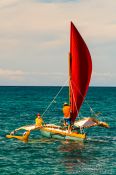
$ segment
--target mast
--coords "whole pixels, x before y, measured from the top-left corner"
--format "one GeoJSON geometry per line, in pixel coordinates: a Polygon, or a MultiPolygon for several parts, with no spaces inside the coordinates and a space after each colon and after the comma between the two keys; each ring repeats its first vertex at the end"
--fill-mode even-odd
{"type": "Polygon", "coordinates": [[[71,55],[69,51],[68,58],[68,73],[69,87],[69,105],[71,105],[70,99],[71,91],[71,55]]]}

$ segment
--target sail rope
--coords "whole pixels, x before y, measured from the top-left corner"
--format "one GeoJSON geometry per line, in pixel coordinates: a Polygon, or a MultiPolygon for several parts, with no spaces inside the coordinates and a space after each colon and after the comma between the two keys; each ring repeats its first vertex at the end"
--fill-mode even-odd
{"type": "Polygon", "coordinates": [[[64,87],[64,85],[65,87],[68,81],[67,79],[64,84],[60,89],[56,95],[50,103],[43,113],[42,116],[43,117],[48,110],[55,100],[60,93],[64,87]]]}
{"type": "MultiPolygon", "coordinates": [[[[60,89],[53,99],[49,104],[43,113],[42,116],[43,117],[50,107],[54,102],[55,100],[61,92],[64,87],[65,87],[68,82],[68,80],[66,80],[64,84],[60,89]]],[[[83,98],[86,103],[90,109],[90,112],[94,114],[96,116],[98,116],[92,108],[88,102],[84,97],[81,92],[78,86],[73,82],[74,85],[77,89],[80,94],[83,98]]],[[[79,113],[76,102],[73,90],[71,82],[70,85],[73,97],[75,106],[78,114],[79,120],[80,118],[79,113]]]]}
{"type": "MultiPolygon", "coordinates": [[[[73,96],[74,102],[78,116],[78,117],[80,121],[80,117],[79,113],[76,102],[73,89],[72,86],[71,82],[70,84],[71,90],[73,96]]],[[[81,126],[79,127],[81,135],[83,132],[84,134],[84,130],[81,126]]],[[[80,111],[80,113],[81,113],[81,112],[80,111]]]]}
{"type": "MultiPolygon", "coordinates": [[[[73,97],[74,101],[74,105],[75,105],[77,113],[79,112],[77,106],[74,94],[71,82],[70,83],[71,90],[73,97]]],[[[80,118],[78,114],[79,120],[80,118]]]]}
{"type": "Polygon", "coordinates": [[[75,86],[82,97],[88,106],[90,110],[90,112],[94,114],[95,116],[99,116],[97,115],[96,115],[95,111],[94,111],[88,102],[82,94],[78,86],[79,85],[76,85],[73,81],[74,86],[75,86]]]}

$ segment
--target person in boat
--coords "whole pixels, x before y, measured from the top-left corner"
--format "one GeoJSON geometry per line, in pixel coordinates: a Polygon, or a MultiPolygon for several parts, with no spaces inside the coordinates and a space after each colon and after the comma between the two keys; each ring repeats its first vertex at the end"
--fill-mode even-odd
{"type": "Polygon", "coordinates": [[[63,108],[64,120],[64,126],[67,126],[68,124],[68,131],[70,134],[71,130],[71,115],[70,104],[69,106],[66,102],[63,104],[63,108]]]}
{"type": "Polygon", "coordinates": [[[42,119],[40,114],[38,113],[35,120],[35,127],[38,127],[36,128],[41,127],[42,127],[44,123],[43,119],[42,119]]]}

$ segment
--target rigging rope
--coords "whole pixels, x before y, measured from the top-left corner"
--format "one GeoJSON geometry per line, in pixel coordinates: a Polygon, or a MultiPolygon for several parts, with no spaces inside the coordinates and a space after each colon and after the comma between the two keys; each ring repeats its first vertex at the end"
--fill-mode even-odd
{"type": "Polygon", "coordinates": [[[66,80],[64,84],[60,89],[56,95],[50,103],[44,112],[43,111],[42,118],[44,115],[48,110],[57,97],[60,93],[66,84],[67,84],[68,80],[66,80]]]}
{"type": "MultiPolygon", "coordinates": [[[[66,84],[67,84],[68,80],[66,80],[64,84],[60,89],[56,95],[50,103],[43,113],[42,116],[43,117],[50,107],[60,93],[66,84]]],[[[77,85],[75,85],[74,81],[73,83],[74,85],[77,89],[80,94],[83,98],[86,103],[90,109],[90,112],[94,114],[96,116],[98,116],[94,111],[86,99],[84,99],[84,97],[81,92],[77,85]]],[[[75,104],[79,119],[80,119],[79,112],[81,113],[82,112],[78,111],[75,98],[72,86],[71,82],[70,84],[71,90],[73,95],[74,103],[75,104]]]]}
{"type": "MultiPolygon", "coordinates": [[[[74,102],[74,104],[76,108],[77,113],[79,114],[79,113],[76,102],[73,90],[71,82],[70,83],[71,91],[73,96],[74,102]]],[[[80,119],[79,115],[78,116],[80,119]]]]}
{"type": "MultiPolygon", "coordinates": [[[[73,97],[74,101],[74,102],[78,116],[79,120],[80,118],[79,113],[76,102],[73,90],[71,82],[70,85],[73,97]]],[[[82,126],[79,127],[81,135],[83,132],[84,134],[84,129],[82,128],[80,127],[82,126]]],[[[81,113],[81,112],[80,111],[80,113],[81,113]]]]}
{"type": "MultiPolygon", "coordinates": [[[[85,99],[77,85],[73,82],[74,86],[75,86],[82,97],[90,109],[90,111],[92,114],[93,112],[95,116],[99,116],[97,115],[96,114],[92,108],[89,104],[87,100],[85,99]]],[[[77,112],[78,112],[78,111],[77,110],[77,112]]]]}

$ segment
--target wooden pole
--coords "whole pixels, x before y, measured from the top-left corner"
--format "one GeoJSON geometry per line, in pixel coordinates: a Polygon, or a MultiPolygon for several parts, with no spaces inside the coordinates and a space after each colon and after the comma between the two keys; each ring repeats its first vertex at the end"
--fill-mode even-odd
{"type": "Polygon", "coordinates": [[[71,91],[70,93],[71,89],[70,85],[71,81],[70,83],[71,79],[71,55],[69,51],[68,62],[69,69],[68,72],[69,70],[68,74],[69,84],[69,106],[70,104],[70,99],[71,91]]]}

